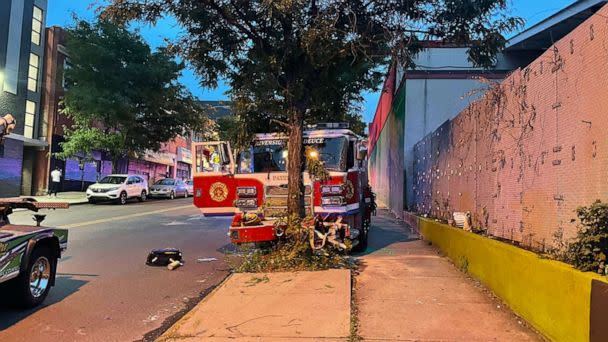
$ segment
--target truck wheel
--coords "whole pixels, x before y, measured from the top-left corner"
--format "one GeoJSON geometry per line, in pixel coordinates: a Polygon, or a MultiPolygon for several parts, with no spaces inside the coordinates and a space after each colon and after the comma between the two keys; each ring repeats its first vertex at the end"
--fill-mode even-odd
{"type": "Polygon", "coordinates": [[[358,222],[359,220],[360,233],[357,239],[358,239],[358,244],[353,248],[353,252],[357,253],[361,253],[365,251],[367,249],[368,239],[368,233],[366,229],[364,220],[363,219],[361,214],[359,214],[357,218],[358,222]]]}
{"type": "Polygon", "coordinates": [[[118,202],[119,204],[124,205],[126,204],[128,199],[127,194],[128,193],[124,192],[125,191],[121,192],[118,202]]]}
{"type": "Polygon", "coordinates": [[[24,308],[32,308],[41,304],[47,296],[51,287],[51,276],[54,272],[57,262],[56,258],[48,247],[36,247],[30,256],[29,262],[24,273],[15,279],[14,288],[16,295],[17,305],[24,308]]]}
{"type": "Polygon", "coordinates": [[[145,190],[144,189],[141,193],[140,197],[137,199],[141,202],[145,202],[147,198],[147,194],[145,190]]]}

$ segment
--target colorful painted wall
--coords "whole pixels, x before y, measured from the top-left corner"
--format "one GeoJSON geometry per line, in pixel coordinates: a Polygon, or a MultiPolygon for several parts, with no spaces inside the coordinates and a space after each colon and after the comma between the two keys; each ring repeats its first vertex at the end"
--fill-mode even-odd
{"type": "Polygon", "coordinates": [[[404,131],[404,115],[405,87],[400,87],[395,94],[395,70],[391,69],[384,86],[374,120],[370,126],[370,153],[368,165],[371,186],[377,196],[377,200],[380,205],[389,209],[398,216],[402,215],[404,195],[403,143],[404,131]]]}
{"type": "Polygon", "coordinates": [[[526,68],[514,72],[500,84],[494,87],[479,101],[468,107],[453,120],[447,122],[417,144],[414,150],[414,177],[415,211],[448,220],[454,211],[471,211],[477,225],[486,229],[490,234],[541,249],[551,244],[557,231],[563,230],[567,238],[576,233],[575,209],[599,199],[608,200],[608,183],[606,179],[608,167],[608,140],[604,137],[608,127],[606,118],[608,79],[608,27],[606,23],[608,7],[605,7],[557,43],[526,68]]]}

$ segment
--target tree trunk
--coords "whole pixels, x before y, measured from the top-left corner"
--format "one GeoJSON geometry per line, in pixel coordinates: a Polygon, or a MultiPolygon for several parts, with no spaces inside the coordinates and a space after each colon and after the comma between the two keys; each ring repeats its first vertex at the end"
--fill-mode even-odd
{"type": "Polygon", "coordinates": [[[290,128],[288,144],[288,214],[291,215],[295,214],[302,219],[305,215],[304,200],[304,189],[302,173],[304,156],[303,145],[303,128],[304,110],[294,109],[290,115],[290,128]]]}

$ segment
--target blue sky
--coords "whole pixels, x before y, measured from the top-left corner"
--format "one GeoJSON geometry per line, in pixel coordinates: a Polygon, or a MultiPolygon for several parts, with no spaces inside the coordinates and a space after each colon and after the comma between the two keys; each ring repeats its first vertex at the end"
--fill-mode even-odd
{"type": "MultiPolygon", "coordinates": [[[[510,14],[524,18],[526,22],[526,27],[533,25],[570,4],[576,0],[511,0],[510,14]]],[[[75,13],[82,19],[93,19],[94,11],[91,7],[91,2],[96,4],[97,0],[48,0],[47,26],[57,25],[62,26],[70,25],[73,21],[71,13],[75,13]]],[[[196,76],[192,71],[186,70],[181,78],[181,82],[188,86],[190,90],[194,95],[203,100],[225,100],[229,98],[224,94],[227,89],[226,85],[220,84],[217,89],[206,89],[199,86],[196,76]]],[[[163,45],[165,38],[173,38],[179,31],[175,24],[169,20],[160,21],[155,27],[146,26],[141,28],[141,33],[151,46],[155,47],[163,45]]],[[[379,95],[376,91],[364,94],[365,100],[363,104],[364,116],[365,121],[372,121],[379,95]]]]}

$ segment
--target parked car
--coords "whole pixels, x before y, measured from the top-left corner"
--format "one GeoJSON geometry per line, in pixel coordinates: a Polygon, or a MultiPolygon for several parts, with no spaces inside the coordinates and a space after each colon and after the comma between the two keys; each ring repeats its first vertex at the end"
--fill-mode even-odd
{"type": "Polygon", "coordinates": [[[184,181],[171,178],[167,178],[159,180],[150,187],[150,197],[159,198],[166,198],[173,199],[177,197],[188,197],[188,192],[184,181]]]}
{"type": "Polygon", "coordinates": [[[88,187],[86,194],[88,201],[93,204],[99,201],[116,201],[120,204],[126,204],[129,198],[136,198],[141,202],[146,201],[148,194],[148,183],[141,175],[113,174],[105,177],[96,183],[88,187]]]}
{"type": "Polygon", "coordinates": [[[185,181],[186,188],[188,193],[188,196],[194,196],[193,180],[187,180],[189,181],[185,181]]]}

